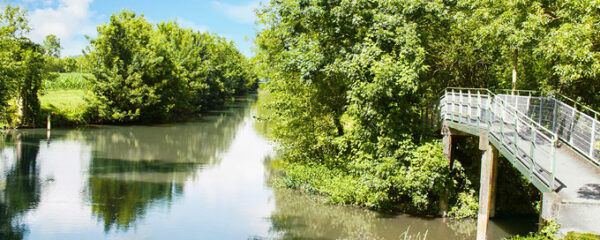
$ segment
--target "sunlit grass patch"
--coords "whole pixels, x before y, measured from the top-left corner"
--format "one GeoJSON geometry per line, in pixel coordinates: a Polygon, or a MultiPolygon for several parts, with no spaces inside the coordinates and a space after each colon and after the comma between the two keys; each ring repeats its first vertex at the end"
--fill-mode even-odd
{"type": "Polygon", "coordinates": [[[46,114],[52,112],[57,121],[61,121],[62,124],[72,125],[73,124],[83,124],[86,122],[84,118],[87,107],[87,103],[84,98],[88,91],[79,89],[71,89],[69,90],[47,90],[44,95],[40,95],[40,102],[42,111],[46,114]]]}

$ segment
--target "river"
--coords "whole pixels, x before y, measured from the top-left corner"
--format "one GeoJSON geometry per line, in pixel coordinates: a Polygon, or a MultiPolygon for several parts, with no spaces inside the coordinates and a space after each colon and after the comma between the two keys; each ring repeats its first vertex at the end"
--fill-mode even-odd
{"type": "MultiPolygon", "coordinates": [[[[427,239],[471,239],[475,237],[476,223],[472,220],[459,221],[416,217],[405,215],[387,215],[359,208],[326,205],[308,195],[291,190],[273,190],[268,183],[271,172],[269,163],[273,156],[272,144],[258,133],[254,120],[256,96],[249,95],[221,110],[212,112],[198,121],[182,123],[145,126],[94,126],[73,130],[30,130],[8,131],[0,133],[0,239],[401,239],[405,232],[412,236],[427,234],[427,239]]],[[[491,221],[489,228],[490,239],[497,239],[520,233],[536,230],[534,220],[509,217],[491,221]]]]}

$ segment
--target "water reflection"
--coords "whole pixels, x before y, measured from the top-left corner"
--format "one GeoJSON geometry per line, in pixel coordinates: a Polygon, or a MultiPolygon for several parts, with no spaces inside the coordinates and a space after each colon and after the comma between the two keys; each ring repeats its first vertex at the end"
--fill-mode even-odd
{"type": "Polygon", "coordinates": [[[132,224],[144,216],[151,206],[162,207],[168,206],[172,200],[183,193],[183,185],[190,178],[195,178],[199,168],[220,163],[222,152],[229,148],[240,124],[250,109],[251,99],[240,99],[225,110],[213,112],[201,122],[171,125],[116,127],[94,129],[85,135],[85,140],[93,145],[94,153],[90,164],[88,190],[91,197],[92,212],[104,225],[106,233],[112,229],[127,230],[132,224]]]}
{"type": "MultiPolygon", "coordinates": [[[[413,237],[420,235],[427,234],[427,239],[471,239],[475,237],[476,231],[476,220],[458,220],[417,217],[406,215],[390,215],[358,208],[327,205],[315,198],[293,190],[280,189],[274,191],[276,208],[269,218],[271,223],[270,232],[275,238],[282,239],[404,239],[404,233],[408,231],[408,235],[413,237]]],[[[517,233],[524,235],[535,228],[535,219],[510,217],[495,219],[488,227],[488,239],[502,239],[517,233]]]]}
{"type": "Polygon", "coordinates": [[[35,208],[40,201],[41,182],[39,176],[37,162],[37,156],[39,152],[40,142],[44,137],[35,134],[19,133],[8,133],[0,134],[0,159],[2,163],[0,199],[0,239],[22,239],[26,229],[24,225],[20,224],[20,219],[25,212],[35,208]],[[12,155],[12,161],[7,160],[7,155],[12,155]]]}
{"type": "MultiPolygon", "coordinates": [[[[325,205],[307,195],[287,190],[273,190],[266,183],[275,172],[271,168],[272,146],[255,130],[251,105],[255,98],[243,99],[230,107],[207,116],[199,122],[149,126],[101,126],[76,130],[53,130],[48,140],[46,130],[26,130],[0,133],[0,239],[244,239],[249,237],[273,239],[398,239],[408,228],[410,234],[428,232],[429,239],[473,238],[473,224],[465,221],[448,222],[438,219],[417,218],[403,215],[391,216],[357,208],[325,205]]],[[[494,239],[520,232],[511,218],[506,224],[493,223],[490,227],[494,239]]]]}
{"type": "Polygon", "coordinates": [[[108,231],[112,228],[126,230],[139,216],[143,216],[148,208],[153,205],[161,206],[169,204],[174,197],[182,194],[183,190],[182,184],[178,184],[174,182],[161,182],[169,179],[164,174],[175,175],[173,174],[168,174],[170,169],[173,173],[177,166],[171,165],[157,164],[158,166],[146,161],[135,162],[107,159],[94,159],[90,167],[91,171],[91,176],[89,180],[89,190],[92,196],[92,211],[100,220],[104,222],[104,230],[108,231]],[[153,173],[163,174],[152,178],[153,173]],[[98,168],[98,163],[101,163],[98,168]],[[129,173],[127,176],[123,175],[129,173]]]}

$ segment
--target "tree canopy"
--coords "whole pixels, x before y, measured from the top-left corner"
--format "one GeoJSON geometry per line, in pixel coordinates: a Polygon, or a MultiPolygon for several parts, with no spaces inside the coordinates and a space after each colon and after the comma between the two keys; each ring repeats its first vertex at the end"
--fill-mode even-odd
{"type": "Polygon", "coordinates": [[[111,122],[156,121],[170,119],[188,113],[197,112],[222,103],[234,95],[256,88],[256,78],[251,70],[247,59],[237,50],[233,44],[218,36],[182,28],[175,22],[160,23],[155,26],[150,23],[142,16],[132,12],[124,11],[112,15],[109,22],[98,27],[98,37],[92,40],[87,55],[92,64],[92,70],[95,76],[91,88],[95,95],[90,100],[100,119],[111,122]]]}
{"type": "Polygon", "coordinates": [[[26,16],[26,12],[17,7],[6,6],[0,14],[0,60],[2,63],[0,67],[0,112],[6,112],[9,99],[16,99],[15,103],[17,119],[19,125],[32,127],[36,125],[35,121],[39,114],[39,102],[37,94],[41,86],[42,79],[52,77],[47,67],[44,48],[26,37],[30,30],[26,16]]]}
{"type": "Polygon", "coordinates": [[[422,108],[434,104],[446,87],[482,87],[496,89],[513,87],[513,79],[516,88],[555,92],[579,97],[582,102],[598,107],[598,60],[599,4],[592,1],[560,1],[420,0],[411,1],[395,0],[335,0],[331,1],[311,0],[274,0],[259,12],[259,21],[264,27],[255,40],[258,47],[257,61],[262,74],[270,80],[266,87],[271,99],[266,105],[269,112],[266,117],[273,127],[272,135],[279,143],[291,185],[308,185],[310,189],[327,194],[337,201],[380,207],[412,202],[412,209],[435,210],[434,201],[440,197],[442,186],[448,183],[448,167],[440,153],[439,142],[430,140],[431,130],[423,127],[422,108]],[[338,180],[320,180],[318,172],[328,172],[338,180]],[[428,164],[421,163],[419,155],[427,156],[428,164]],[[338,190],[340,182],[347,191],[338,190]]]}
{"type": "Polygon", "coordinates": [[[180,27],[176,22],[162,22],[155,25],[146,20],[143,16],[125,10],[111,16],[109,22],[98,26],[98,37],[90,40],[90,45],[84,52],[85,56],[60,58],[61,46],[60,39],[54,35],[48,35],[42,44],[34,43],[27,37],[30,31],[26,11],[9,5],[5,7],[0,15],[0,99],[0,111],[3,121],[15,126],[33,127],[42,122],[38,94],[42,84],[42,80],[51,81],[58,75],[54,72],[69,72],[85,70],[93,73],[90,90],[92,94],[87,99],[90,106],[85,115],[93,122],[101,123],[112,122],[124,123],[131,122],[158,122],[179,118],[215,107],[230,100],[235,96],[257,88],[257,78],[248,59],[237,50],[233,43],[213,34],[200,32],[180,27]]]}

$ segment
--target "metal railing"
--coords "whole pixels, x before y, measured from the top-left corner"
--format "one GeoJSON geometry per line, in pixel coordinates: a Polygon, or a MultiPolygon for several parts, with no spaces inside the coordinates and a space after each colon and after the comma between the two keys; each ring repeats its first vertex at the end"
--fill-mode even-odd
{"type": "Polygon", "coordinates": [[[535,184],[539,183],[544,190],[552,191],[554,187],[556,162],[556,144],[559,138],[553,131],[520,110],[516,105],[509,103],[504,99],[499,97],[487,89],[469,88],[447,88],[440,102],[442,119],[448,123],[459,124],[463,129],[474,133],[479,130],[486,129],[491,142],[508,158],[535,184]]]}
{"type": "Polygon", "coordinates": [[[497,95],[518,95],[523,96],[546,97],[551,97],[566,104],[566,105],[570,106],[591,117],[597,120],[600,120],[600,112],[597,111],[573,99],[561,94],[557,93],[543,93],[538,91],[532,90],[516,90],[504,89],[495,90],[500,93],[497,95]]]}
{"type": "Polygon", "coordinates": [[[526,96],[522,95],[517,95],[499,94],[497,96],[518,109],[518,110],[545,127],[551,130],[563,141],[594,163],[600,166],[600,121],[597,120],[598,113],[590,109],[586,110],[595,113],[595,117],[590,116],[579,110],[577,105],[571,106],[566,103],[551,97],[534,96],[530,94],[526,96]]]}

